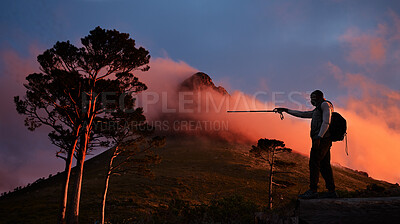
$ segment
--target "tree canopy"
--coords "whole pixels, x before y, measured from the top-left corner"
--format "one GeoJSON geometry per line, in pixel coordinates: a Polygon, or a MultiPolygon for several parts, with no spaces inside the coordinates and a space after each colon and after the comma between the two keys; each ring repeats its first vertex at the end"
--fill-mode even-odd
{"type": "MultiPolygon", "coordinates": [[[[58,42],[52,47],[37,57],[40,67],[41,73],[34,73],[27,76],[26,94],[22,99],[17,95],[14,99],[18,113],[25,115],[25,125],[32,131],[41,126],[46,125],[52,128],[49,137],[53,144],[61,148],[59,152],[65,154],[67,176],[64,194],[64,208],[66,204],[66,197],[72,158],[76,156],[79,168],[73,202],[71,204],[71,223],[78,222],[80,191],[82,179],[83,166],[88,150],[101,146],[109,145],[111,137],[122,133],[96,128],[95,124],[102,123],[108,123],[108,128],[111,122],[119,122],[129,117],[129,122],[137,120],[137,125],[143,125],[145,119],[142,108],[134,108],[134,95],[147,89],[146,85],[140,81],[133,73],[135,70],[147,71],[150,58],[149,52],[142,47],[135,47],[135,41],[126,33],[121,33],[115,30],[107,30],[97,27],[81,40],[82,47],[76,47],[68,41],[58,42]]],[[[130,135],[142,136],[147,134],[137,129],[130,135]]],[[[65,210],[63,219],[65,219],[65,210]]]]}

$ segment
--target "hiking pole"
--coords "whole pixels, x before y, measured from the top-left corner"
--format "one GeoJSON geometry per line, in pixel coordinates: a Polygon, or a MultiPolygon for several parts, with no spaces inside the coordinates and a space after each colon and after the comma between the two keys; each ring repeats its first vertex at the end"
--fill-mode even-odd
{"type": "Polygon", "coordinates": [[[284,118],[283,113],[276,110],[249,110],[245,111],[247,110],[244,110],[240,111],[226,111],[229,113],[235,113],[240,112],[238,113],[245,112],[259,112],[263,113],[268,112],[266,113],[270,112],[279,113],[280,115],[280,119],[283,120],[284,118]]]}

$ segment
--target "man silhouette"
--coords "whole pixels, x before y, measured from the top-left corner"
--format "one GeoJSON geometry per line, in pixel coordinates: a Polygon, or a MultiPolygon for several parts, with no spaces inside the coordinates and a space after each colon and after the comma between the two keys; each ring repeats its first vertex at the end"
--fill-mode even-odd
{"type": "Polygon", "coordinates": [[[301,111],[291,110],[287,108],[275,108],[274,111],[282,113],[285,112],[293,116],[304,118],[311,118],[311,129],[310,134],[312,141],[312,146],[310,154],[309,166],[310,172],[310,189],[298,196],[299,198],[306,199],[318,198],[317,188],[319,179],[319,173],[320,171],[325,181],[328,192],[321,196],[325,198],[336,198],[337,194],[335,191],[335,187],[332,170],[330,162],[330,149],[332,145],[332,141],[330,138],[330,134],[328,130],[331,120],[333,110],[333,106],[330,102],[325,100],[323,93],[319,90],[315,90],[310,96],[312,105],[316,108],[311,111],[301,111]]]}

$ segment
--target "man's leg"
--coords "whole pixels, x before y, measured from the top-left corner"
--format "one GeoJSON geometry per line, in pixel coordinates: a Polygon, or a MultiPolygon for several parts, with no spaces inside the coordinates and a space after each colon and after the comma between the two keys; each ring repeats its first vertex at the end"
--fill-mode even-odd
{"type": "Polygon", "coordinates": [[[310,153],[309,167],[310,171],[310,189],[308,190],[304,193],[298,196],[302,199],[307,199],[318,198],[317,188],[319,177],[320,152],[319,147],[315,147],[313,144],[313,146],[310,153]]]}
{"type": "Polygon", "coordinates": [[[318,197],[317,189],[319,178],[319,174],[322,160],[329,151],[329,150],[331,143],[331,141],[329,147],[328,146],[328,142],[324,141],[324,139],[321,139],[320,144],[317,146],[313,145],[311,149],[310,156],[309,164],[310,174],[310,189],[303,194],[299,195],[299,198],[307,199],[316,198],[318,197]]]}
{"type": "MultiPolygon", "coordinates": [[[[310,157],[309,165],[310,173],[310,189],[317,192],[317,188],[319,180],[319,174],[320,170],[323,171],[320,169],[327,168],[323,165],[327,164],[321,164],[324,159],[328,159],[329,168],[330,166],[330,151],[329,151],[332,144],[331,140],[325,139],[321,139],[319,146],[317,148],[314,144],[311,150],[310,157]],[[328,156],[326,155],[329,154],[328,156]]],[[[322,174],[324,178],[325,173],[322,174]]],[[[333,176],[332,179],[333,181],[333,176]]]]}
{"type": "Polygon", "coordinates": [[[321,161],[320,166],[320,170],[322,175],[324,179],[326,184],[326,189],[327,187],[328,191],[333,192],[335,191],[335,186],[334,181],[333,174],[330,162],[330,148],[332,144],[329,140],[327,142],[323,142],[325,143],[320,146],[325,148],[321,151],[327,151],[327,152],[321,161]]]}
{"type": "Polygon", "coordinates": [[[310,190],[317,192],[317,188],[319,180],[319,176],[320,158],[319,160],[320,154],[319,156],[320,152],[319,147],[317,147],[313,146],[311,149],[309,163],[310,181],[310,190]]]}

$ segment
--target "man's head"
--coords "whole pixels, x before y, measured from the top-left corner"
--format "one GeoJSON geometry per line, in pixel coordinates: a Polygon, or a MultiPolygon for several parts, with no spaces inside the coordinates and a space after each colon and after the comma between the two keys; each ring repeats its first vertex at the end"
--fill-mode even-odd
{"type": "Polygon", "coordinates": [[[316,90],[312,92],[310,96],[311,100],[311,104],[314,106],[316,106],[323,102],[324,98],[323,92],[319,90],[316,90]]]}

